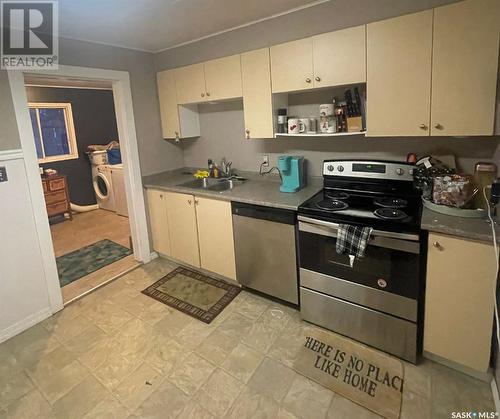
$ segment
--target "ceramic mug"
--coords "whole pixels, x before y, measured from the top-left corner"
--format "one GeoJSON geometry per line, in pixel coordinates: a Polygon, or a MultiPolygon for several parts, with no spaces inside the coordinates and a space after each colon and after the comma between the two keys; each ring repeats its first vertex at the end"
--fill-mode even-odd
{"type": "Polygon", "coordinates": [[[299,133],[305,133],[309,131],[310,127],[310,123],[309,118],[300,118],[299,121],[299,133]]]}
{"type": "Polygon", "coordinates": [[[320,114],[320,116],[327,116],[334,115],[334,107],[333,103],[328,103],[326,104],[320,104],[319,108],[320,114]]]}
{"type": "Polygon", "coordinates": [[[317,131],[317,122],[316,118],[312,117],[311,117],[307,119],[309,119],[309,128],[307,131],[307,133],[311,133],[310,134],[318,132],[317,131]]]}
{"type": "Polygon", "coordinates": [[[299,119],[295,118],[290,118],[288,121],[288,133],[291,134],[298,134],[299,132],[299,119]]]}

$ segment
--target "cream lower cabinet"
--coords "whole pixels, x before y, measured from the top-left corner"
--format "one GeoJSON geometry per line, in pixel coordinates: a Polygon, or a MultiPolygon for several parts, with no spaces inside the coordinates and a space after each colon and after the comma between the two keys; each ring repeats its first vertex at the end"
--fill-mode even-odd
{"type": "Polygon", "coordinates": [[[170,235],[167,212],[165,195],[168,193],[162,191],[151,189],[147,189],[147,196],[149,213],[149,217],[152,239],[154,250],[162,255],[171,256],[171,252],[170,235]]]}
{"type": "Polygon", "coordinates": [[[492,135],[494,129],[499,47],[500,13],[500,0],[467,0],[434,9],[434,25],[432,71],[432,91],[431,134],[435,136],[473,135],[492,135]]]}
{"type": "Polygon", "coordinates": [[[429,10],[373,23],[367,24],[367,136],[429,136],[430,115],[432,34],[433,10],[429,10]]]}
{"type": "Polygon", "coordinates": [[[205,269],[219,274],[228,278],[236,280],[235,256],[232,217],[231,202],[210,199],[199,197],[195,197],[198,234],[201,267],[205,269]]]}
{"type": "Polygon", "coordinates": [[[227,201],[216,200],[185,194],[148,189],[147,193],[149,210],[150,222],[154,250],[163,255],[171,257],[179,261],[195,267],[200,267],[228,278],[236,280],[234,244],[231,203],[227,201]]]}
{"type": "Polygon", "coordinates": [[[193,195],[168,192],[165,197],[166,201],[167,213],[169,228],[172,257],[195,267],[199,267],[200,263],[195,204],[193,195]]]}
{"type": "Polygon", "coordinates": [[[488,244],[456,238],[444,235],[430,233],[429,238],[425,303],[424,345],[424,354],[434,355],[461,367],[465,367],[465,371],[485,373],[489,367],[493,321],[494,293],[496,288],[495,267],[495,254],[492,246],[488,244]]]}
{"type": "Polygon", "coordinates": [[[270,73],[270,65],[269,48],[265,48],[241,54],[241,62],[245,132],[245,138],[274,138],[273,115],[273,108],[270,73]]]}

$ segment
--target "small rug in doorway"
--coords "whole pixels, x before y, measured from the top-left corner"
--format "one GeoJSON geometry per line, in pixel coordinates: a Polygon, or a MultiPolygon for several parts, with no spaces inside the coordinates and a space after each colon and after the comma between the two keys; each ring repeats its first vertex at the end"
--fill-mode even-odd
{"type": "Polygon", "coordinates": [[[130,249],[107,239],[105,239],[89,245],[56,258],[60,284],[61,288],[70,283],[102,268],[132,253],[130,249]]]}
{"type": "Polygon", "coordinates": [[[301,374],[317,382],[327,388],[388,419],[398,419],[400,415],[404,377],[403,362],[388,355],[336,334],[318,329],[309,329],[303,337],[302,343],[294,362],[294,369],[301,374]]]}
{"type": "Polygon", "coordinates": [[[161,279],[142,291],[142,293],[208,324],[212,322],[223,310],[239,293],[241,289],[237,286],[207,276],[183,267],[178,267],[161,279]]]}

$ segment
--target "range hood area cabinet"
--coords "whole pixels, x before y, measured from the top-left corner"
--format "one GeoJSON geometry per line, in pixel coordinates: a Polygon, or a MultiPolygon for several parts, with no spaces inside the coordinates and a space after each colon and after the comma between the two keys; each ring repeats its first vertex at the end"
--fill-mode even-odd
{"type": "Polygon", "coordinates": [[[148,189],[147,193],[150,227],[154,250],[161,255],[169,257],[190,266],[202,268],[228,278],[236,280],[236,272],[231,203],[227,201],[222,201],[185,194],[152,189],[148,189]]]}
{"type": "Polygon", "coordinates": [[[498,65],[500,16],[500,3],[496,0],[468,0],[426,11],[368,24],[367,29],[367,136],[470,136],[493,135],[498,65]]]}
{"type": "Polygon", "coordinates": [[[280,93],[359,83],[364,83],[366,79],[366,25],[354,27],[273,46],[270,48],[272,89],[272,93],[280,93]]]}

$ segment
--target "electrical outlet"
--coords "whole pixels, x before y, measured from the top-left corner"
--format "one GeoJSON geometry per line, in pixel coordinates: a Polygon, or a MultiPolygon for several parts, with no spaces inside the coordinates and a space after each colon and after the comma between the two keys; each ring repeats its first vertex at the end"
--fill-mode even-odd
{"type": "Polygon", "coordinates": [[[263,155],[262,158],[262,164],[264,167],[268,167],[269,165],[269,156],[267,155],[263,155]]]}

